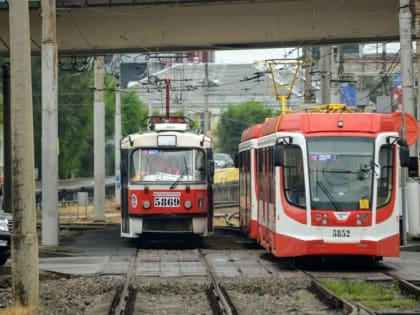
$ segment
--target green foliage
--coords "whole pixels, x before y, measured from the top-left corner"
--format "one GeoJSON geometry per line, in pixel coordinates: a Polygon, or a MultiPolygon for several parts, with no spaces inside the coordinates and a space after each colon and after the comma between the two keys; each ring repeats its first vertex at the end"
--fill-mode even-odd
{"type": "Polygon", "coordinates": [[[247,128],[257,123],[261,123],[267,118],[272,116],[272,110],[263,104],[258,102],[245,102],[238,105],[229,105],[227,109],[221,113],[219,124],[217,124],[216,131],[216,149],[221,152],[225,152],[233,156],[237,150],[240,140],[242,132],[247,128]]]}
{"type": "MultiPolygon", "coordinates": [[[[59,153],[59,178],[64,179],[74,177],[93,177],[93,130],[94,126],[93,113],[94,93],[93,70],[88,70],[75,73],[61,70],[58,76],[58,121],[59,153]]],[[[40,58],[33,58],[33,65],[32,70],[34,119],[35,161],[36,166],[41,173],[42,159],[42,119],[41,86],[41,63],[40,58]]],[[[122,135],[135,132],[145,126],[140,122],[145,121],[147,111],[134,92],[121,92],[121,111],[122,135]]],[[[105,105],[105,110],[106,168],[107,176],[114,175],[114,125],[115,103],[115,82],[107,80],[104,99],[105,105]]]]}
{"type": "MultiPolygon", "coordinates": [[[[146,108],[134,91],[121,91],[121,132],[122,136],[137,132],[141,130],[145,130],[147,126],[147,122],[146,118],[148,113],[146,108]]],[[[107,175],[109,176],[114,174],[115,148],[114,138],[115,122],[115,95],[116,81],[112,80],[107,83],[107,88],[104,96],[106,109],[106,135],[107,143],[112,143],[112,145],[107,145],[106,150],[106,163],[107,175]]]]}
{"type": "MultiPolygon", "coordinates": [[[[63,71],[59,71],[58,78],[58,139],[59,161],[59,179],[77,177],[92,176],[93,164],[93,93],[92,89],[93,81],[93,71],[82,72],[75,75],[71,73],[63,71]]],[[[41,62],[40,58],[33,58],[32,72],[33,92],[34,122],[35,152],[35,163],[40,173],[42,164],[42,105],[41,82],[41,62]]]]}
{"type": "Polygon", "coordinates": [[[321,279],[322,284],[338,295],[345,299],[351,300],[362,304],[372,309],[380,310],[411,308],[418,303],[415,299],[402,295],[398,287],[395,283],[387,283],[369,282],[357,280],[345,279],[341,280],[335,279],[321,279]]]}

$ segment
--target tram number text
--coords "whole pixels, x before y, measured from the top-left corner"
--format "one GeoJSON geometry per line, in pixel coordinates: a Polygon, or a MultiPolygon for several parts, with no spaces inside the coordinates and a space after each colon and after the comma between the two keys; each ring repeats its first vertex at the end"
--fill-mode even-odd
{"type": "Polygon", "coordinates": [[[176,197],[155,197],[154,200],[154,206],[157,207],[179,207],[180,205],[180,198],[176,197]]]}
{"type": "Polygon", "coordinates": [[[334,229],[332,232],[332,237],[335,238],[350,238],[351,235],[350,230],[344,229],[334,229]]]}

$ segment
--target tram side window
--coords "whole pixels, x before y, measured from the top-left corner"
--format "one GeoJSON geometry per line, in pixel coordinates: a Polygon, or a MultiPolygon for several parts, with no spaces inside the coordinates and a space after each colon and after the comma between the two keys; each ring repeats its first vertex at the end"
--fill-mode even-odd
{"type": "Polygon", "coordinates": [[[263,170],[264,172],[264,160],[263,149],[258,149],[257,158],[257,163],[258,171],[257,169],[258,175],[258,200],[264,200],[264,175],[263,170]]]}
{"type": "Polygon", "coordinates": [[[384,206],[390,202],[392,196],[393,184],[393,173],[394,153],[394,149],[392,145],[381,146],[379,153],[379,162],[381,166],[381,172],[380,177],[378,183],[377,200],[377,207],[380,208],[384,206]]]}
{"type": "Polygon", "coordinates": [[[244,181],[245,177],[244,170],[245,172],[244,165],[244,158],[245,152],[241,152],[240,154],[239,152],[239,171],[240,169],[239,176],[239,181],[240,185],[239,186],[240,191],[240,195],[241,201],[244,196],[245,180],[244,181]]]}
{"type": "Polygon", "coordinates": [[[139,156],[139,150],[137,150],[132,153],[131,163],[130,164],[130,168],[131,180],[136,181],[140,180],[140,166],[139,161],[140,163],[139,156]]]}
{"type": "Polygon", "coordinates": [[[275,174],[274,170],[273,151],[273,147],[269,147],[271,148],[268,148],[268,165],[269,185],[270,188],[269,191],[269,202],[273,204],[275,203],[275,174]]]}
{"type": "Polygon", "coordinates": [[[284,154],[283,176],[284,188],[285,195],[288,202],[299,207],[303,208],[306,206],[305,189],[304,182],[303,161],[301,149],[297,146],[290,145],[290,146],[285,147],[284,154]]]}
{"type": "Polygon", "coordinates": [[[205,176],[206,174],[205,169],[206,171],[205,159],[205,155],[203,150],[197,150],[195,158],[195,162],[194,177],[196,180],[202,181],[205,180],[205,176]]]}

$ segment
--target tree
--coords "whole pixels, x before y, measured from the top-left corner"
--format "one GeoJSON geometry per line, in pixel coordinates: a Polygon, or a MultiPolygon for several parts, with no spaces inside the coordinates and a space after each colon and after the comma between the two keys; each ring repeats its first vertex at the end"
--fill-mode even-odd
{"type": "Polygon", "coordinates": [[[238,105],[229,105],[227,109],[221,113],[219,124],[217,124],[216,131],[216,149],[221,152],[229,153],[233,157],[237,150],[243,130],[254,124],[263,122],[267,117],[272,117],[273,111],[262,103],[250,101],[252,102],[245,102],[238,105]]]}
{"type": "MultiPolygon", "coordinates": [[[[76,63],[70,58],[61,58],[58,79],[58,125],[59,147],[59,180],[74,177],[93,177],[93,101],[94,97],[93,82],[93,71],[82,57],[80,63],[76,63]]],[[[147,111],[134,92],[123,93],[121,95],[121,111],[122,131],[123,135],[135,132],[145,127],[145,119],[147,111]]],[[[41,175],[41,139],[42,135],[41,94],[41,66],[39,57],[33,57],[33,93],[34,115],[35,163],[41,175]]],[[[106,141],[112,145],[112,150],[108,150],[106,165],[111,165],[107,169],[107,175],[113,175],[114,169],[114,148],[113,144],[114,136],[115,90],[115,83],[111,81],[106,83],[105,100],[106,120],[105,124],[106,136],[106,141]]]]}
{"type": "MultiPolygon", "coordinates": [[[[121,133],[123,137],[129,134],[134,133],[147,128],[147,122],[146,118],[148,113],[146,108],[142,102],[134,91],[121,91],[121,133]]],[[[114,136],[115,112],[115,80],[106,83],[107,89],[105,92],[106,120],[106,124],[105,128],[106,132],[106,142],[111,145],[106,145],[106,172],[108,176],[114,174],[114,164],[115,158],[114,154],[115,150],[114,136]]]]}

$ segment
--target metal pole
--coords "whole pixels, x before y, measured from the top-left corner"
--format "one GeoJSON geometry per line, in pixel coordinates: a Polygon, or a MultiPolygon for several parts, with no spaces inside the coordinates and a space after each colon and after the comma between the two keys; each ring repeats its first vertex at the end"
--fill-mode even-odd
{"type": "Polygon", "coordinates": [[[2,64],[3,72],[3,138],[4,166],[3,175],[4,179],[3,186],[3,209],[7,212],[11,212],[11,171],[11,133],[10,120],[11,116],[10,99],[10,65],[6,64],[2,64]]]}
{"type": "Polygon", "coordinates": [[[42,0],[42,50],[41,48],[42,62],[42,193],[42,245],[57,246],[59,242],[58,194],[58,158],[57,154],[58,130],[58,73],[57,64],[58,58],[56,36],[56,12],[54,0],[42,0]]]}
{"type": "MultiPolygon", "coordinates": [[[[412,48],[411,13],[410,0],[400,0],[400,9],[399,13],[400,29],[400,45],[402,86],[403,101],[402,108],[402,119],[401,136],[405,138],[405,112],[414,113],[414,101],[413,78],[412,55],[412,48]]],[[[407,245],[407,223],[408,217],[406,194],[407,170],[406,168],[401,168],[402,216],[402,241],[403,245],[407,245]]]]}
{"type": "Polygon", "coordinates": [[[11,206],[14,218],[14,230],[12,234],[12,288],[15,301],[25,306],[38,304],[39,300],[38,238],[36,228],[35,189],[34,164],[33,118],[31,67],[29,14],[28,1],[10,1],[9,6],[11,81],[11,159],[12,163],[11,170],[11,206]]]}
{"type": "Polygon", "coordinates": [[[120,206],[120,194],[121,190],[120,169],[120,150],[121,128],[121,94],[120,90],[121,86],[121,66],[120,68],[121,60],[120,55],[116,55],[115,59],[117,70],[117,83],[115,97],[115,127],[114,125],[115,133],[115,139],[114,137],[115,148],[115,204],[118,209],[120,206]]]}
{"type": "Polygon", "coordinates": [[[94,79],[95,83],[94,112],[94,221],[105,221],[105,116],[104,93],[104,79],[105,75],[104,62],[104,56],[98,56],[95,61],[94,79]]]}
{"type": "Polygon", "coordinates": [[[166,119],[169,119],[170,111],[170,86],[171,82],[169,78],[166,78],[165,83],[166,84],[165,88],[166,92],[166,100],[165,104],[166,112],[166,119]]]}

